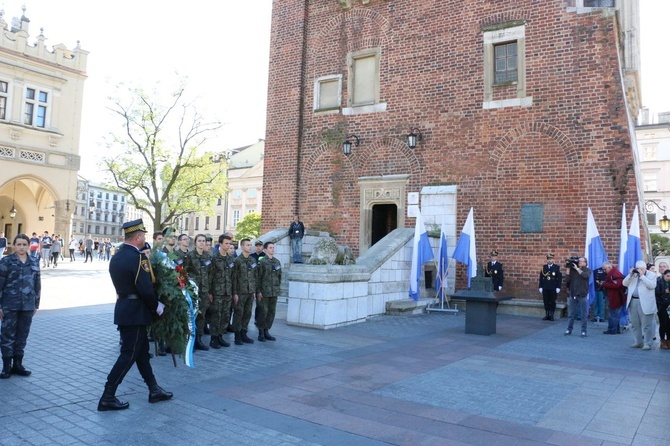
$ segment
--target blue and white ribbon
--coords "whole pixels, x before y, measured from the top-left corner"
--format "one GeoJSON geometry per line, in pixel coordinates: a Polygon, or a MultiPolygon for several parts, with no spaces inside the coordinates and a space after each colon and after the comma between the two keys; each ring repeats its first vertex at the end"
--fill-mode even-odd
{"type": "Polygon", "coordinates": [[[185,287],[182,291],[188,303],[189,309],[189,330],[190,332],[185,351],[184,356],[184,360],[186,365],[191,368],[194,368],[193,357],[195,338],[196,329],[195,316],[196,312],[194,308],[193,300],[188,290],[185,287]]]}

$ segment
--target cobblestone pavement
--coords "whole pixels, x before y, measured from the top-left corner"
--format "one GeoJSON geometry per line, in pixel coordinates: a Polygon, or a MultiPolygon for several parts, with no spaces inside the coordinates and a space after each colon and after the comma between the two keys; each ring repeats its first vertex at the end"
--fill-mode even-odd
{"type": "Polygon", "coordinates": [[[604,323],[590,323],[588,337],[562,336],[567,322],[548,323],[535,318],[499,316],[496,336],[464,335],[464,314],[435,313],[412,316],[381,316],[360,324],[324,331],[288,326],[285,322],[286,305],[280,305],[279,317],[272,332],[279,340],[195,353],[195,368],[173,367],[170,356],[151,360],[160,385],[175,393],[173,401],[148,404],[146,387],[134,368],[119,388],[119,396],[131,403],[127,411],[98,413],[96,407],[106,376],[118,353],[118,335],[112,323],[113,292],[104,263],[64,264],[43,272],[44,292],[42,308],[35,317],[24,364],[34,372],[28,379],[16,376],[0,381],[0,445],[48,444],[145,445],[164,444],[319,445],[628,445],[667,445],[670,402],[670,351],[630,349],[631,335],[606,336],[604,323]]]}

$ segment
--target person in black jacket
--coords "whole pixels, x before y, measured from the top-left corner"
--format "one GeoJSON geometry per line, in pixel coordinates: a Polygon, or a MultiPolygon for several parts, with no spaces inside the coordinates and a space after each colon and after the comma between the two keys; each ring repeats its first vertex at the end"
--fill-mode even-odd
{"type": "Polygon", "coordinates": [[[305,235],[305,228],[304,224],[300,221],[298,215],[295,215],[294,220],[289,227],[288,234],[291,241],[293,263],[302,263],[302,240],[305,235]]]}
{"type": "Polygon", "coordinates": [[[589,281],[592,272],[587,266],[587,259],[584,257],[580,257],[577,264],[571,262],[566,283],[568,290],[568,299],[569,323],[565,335],[571,335],[574,322],[579,309],[581,312],[581,337],[587,337],[588,307],[589,281]]]}
{"type": "Polygon", "coordinates": [[[151,324],[154,314],[161,315],[165,306],[157,300],[153,284],[155,280],[149,259],[139,249],[144,249],[146,241],[145,236],[146,231],[142,219],[124,223],[125,242],[111,259],[109,266],[110,275],[117,294],[117,299],[114,312],[114,321],[120,332],[122,344],[120,354],[107,379],[104,392],[99,402],[98,411],[120,410],[129,408],[129,403],[120,401],[115,395],[117,388],[134,363],[149,389],[149,403],[172,399],[173,394],[162,389],[157,383],[150,363],[149,344],[147,337],[147,326],[151,324]]]}

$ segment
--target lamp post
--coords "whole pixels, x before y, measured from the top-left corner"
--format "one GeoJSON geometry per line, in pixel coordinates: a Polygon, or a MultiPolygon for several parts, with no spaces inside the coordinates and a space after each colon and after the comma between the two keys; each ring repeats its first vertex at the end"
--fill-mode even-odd
{"type": "Polygon", "coordinates": [[[347,135],[345,140],[342,144],[342,148],[343,154],[347,156],[351,154],[352,146],[354,143],[357,148],[360,144],[360,140],[358,136],[354,135],[347,135]],[[350,138],[354,138],[355,139],[355,143],[350,142],[350,138]]]}
{"type": "Polygon", "coordinates": [[[16,182],[14,182],[13,194],[12,207],[10,211],[9,210],[9,215],[11,219],[15,219],[17,215],[17,211],[15,207],[15,196],[16,186],[16,182]]]}
{"type": "Polygon", "coordinates": [[[410,149],[414,149],[417,145],[417,142],[422,140],[422,135],[417,128],[413,128],[407,136],[407,144],[410,149]]]}
{"type": "Polygon", "coordinates": [[[663,217],[659,221],[659,226],[662,233],[667,233],[670,229],[670,220],[666,215],[666,207],[659,205],[656,201],[652,200],[645,201],[645,207],[648,214],[654,211],[654,206],[663,212],[663,217]]]}

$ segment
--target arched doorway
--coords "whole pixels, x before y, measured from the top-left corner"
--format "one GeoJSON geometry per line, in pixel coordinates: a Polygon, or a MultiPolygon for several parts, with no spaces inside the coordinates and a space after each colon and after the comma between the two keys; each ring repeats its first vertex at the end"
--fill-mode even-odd
{"type": "Polygon", "coordinates": [[[359,254],[363,253],[370,247],[396,228],[403,228],[405,220],[405,205],[406,185],[409,178],[409,174],[387,175],[371,177],[359,177],[359,184],[361,195],[361,202],[360,239],[359,254]]]}
{"type": "Polygon", "coordinates": [[[372,206],[371,246],[375,244],[392,231],[397,228],[397,204],[376,204],[372,206]]]}

